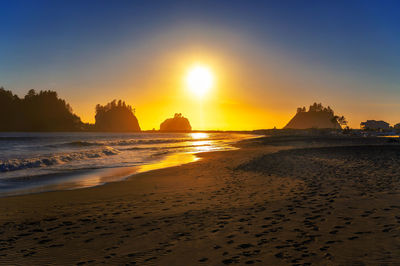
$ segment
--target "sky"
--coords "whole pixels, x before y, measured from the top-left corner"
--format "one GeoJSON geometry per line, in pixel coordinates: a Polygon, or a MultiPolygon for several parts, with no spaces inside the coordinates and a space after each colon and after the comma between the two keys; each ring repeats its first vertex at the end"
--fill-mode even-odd
{"type": "Polygon", "coordinates": [[[134,106],[142,129],[158,129],[161,122],[179,112],[190,119],[193,129],[246,130],[284,127],[300,106],[308,106],[315,102],[331,106],[336,113],[347,118],[351,127],[359,128],[359,123],[368,119],[384,120],[392,124],[400,123],[400,18],[400,1],[379,1],[357,0],[335,1],[291,0],[251,1],[236,0],[222,1],[103,1],[99,0],[69,1],[9,1],[1,0],[0,5],[0,85],[23,97],[29,89],[53,89],[72,106],[73,110],[85,122],[94,122],[95,104],[105,104],[114,99],[121,99],[134,106]],[[215,84],[202,98],[189,91],[184,81],[190,68],[197,64],[206,65],[214,75],[215,84]]]}

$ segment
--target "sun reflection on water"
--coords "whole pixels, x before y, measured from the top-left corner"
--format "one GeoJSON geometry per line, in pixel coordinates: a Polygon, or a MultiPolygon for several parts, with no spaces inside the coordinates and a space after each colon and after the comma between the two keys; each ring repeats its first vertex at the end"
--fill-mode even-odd
{"type": "Polygon", "coordinates": [[[200,132],[195,132],[197,133],[190,133],[191,137],[196,140],[198,139],[202,139],[209,138],[209,134],[200,132]]]}

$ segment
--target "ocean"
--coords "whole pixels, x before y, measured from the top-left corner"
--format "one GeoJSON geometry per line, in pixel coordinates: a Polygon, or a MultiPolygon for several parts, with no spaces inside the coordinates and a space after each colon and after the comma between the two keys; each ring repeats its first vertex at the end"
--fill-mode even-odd
{"type": "Polygon", "coordinates": [[[236,148],[231,145],[240,140],[256,137],[252,135],[227,133],[89,133],[0,133],[0,196],[6,196],[57,190],[75,189],[100,185],[110,182],[120,181],[136,173],[184,164],[198,160],[195,154],[203,152],[231,150],[236,148]]]}

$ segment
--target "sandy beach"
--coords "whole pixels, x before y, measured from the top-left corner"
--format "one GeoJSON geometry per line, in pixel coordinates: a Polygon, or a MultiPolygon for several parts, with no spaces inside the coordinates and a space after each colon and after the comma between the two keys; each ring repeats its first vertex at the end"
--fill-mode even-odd
{"type": "Polygon", "coordinates": [[[198,154],[201,160],[180,166],[142,173],[123,181],[92,188],[0,198],[0,265],[93,265],[98,264],[131,265],[213,265],[237,264],[280,265],[399,265],[400,261],[400,147],[396,142],[381,138],[315,137],[273,137],[249,140],[239,143],[240,150],[198,154]]]}

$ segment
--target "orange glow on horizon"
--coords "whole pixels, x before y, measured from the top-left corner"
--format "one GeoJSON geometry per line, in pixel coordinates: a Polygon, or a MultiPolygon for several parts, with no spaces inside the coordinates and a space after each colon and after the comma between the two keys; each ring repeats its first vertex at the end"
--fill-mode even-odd
{"type": "Polygon", "coordinates": [[[378,82],[364,82],[342,70],[336,72],[306,60],[289,50],[284,50],[272,44],[260,44],[248,33],[222,27],[206,27],[195,24],[174,27],[158,32],[143,40],[138,40],[95,58],[73,68],[67,69],[58,75],[47,75],[29,82],[15,85],[26,91],[32,88],[55,89],[72,107],[74,112],[85,122],[95,123],[95,104],[105,104],[115,99],[121,99],[134,107],[142,130],[158,129],[162,121],[179,113],[188,118],[193,130],[252,130],[284,127],[295,114],[297,107],[306,106],[316,102],[331,106],[337,114],[343,115],[348,119],[350,128],[359,128],[359,122],[373,118],[378,120],[383,118],[392,124],[398,123],[396,115],[398,105],[395,96],[389,99],[385,96],[362,92],[366,87],[370,91],[383,85],[378,82]],[[213,84],[211,89],[194,92],[188,88],[187,80],[188,72],[197,62],[210,69],[213,79],[213,84]],[[353,88],[341,92],[341,88],[353,88]]]}
{"type": "MultiPolygon", "coordinates": [[[[315,98],[315,90],[308,83],[295,85],[305,87],[296,91],[287,76],[281,77],[278,70],[267,63],[272,61],[273,53],[268,54],[268,59],[263,60],[265,65],[254,64],[253,68],[248,68],[249,63],[247,58],[235,57],[234,53],[210,47],[206,49],[179,49],[171,50],[167,53],[158,54],[158,60],[151,63],[146,59],[141,69],[132,69],[129,65],[114,77],[120,77],[117,84],[114,78],[109,84],[103,84],[99,87],[89,87],[82,91],[99,91],[96,95],[91,94],[83,97],[76,95],[71,102],[76,102],[80,105],[73,105],[76,114],[80,115],[84,121],[94,122],[94,106],[98,103],[104,104],[117,97],[122,99],[135,108],[137,117],[142,130],[158,130],[161,124],[165,119],[173,117],[175,113],[180,113],[189,120],[193,130],[252,130],[256,129],[281,128],[294,116],[297,107],[310,104],[320,98],[315,98]],[[197,65],[207,68],[213,77],[212,88],[201,96],[189,88],[187,81],[188,73],[197,65]],[[86,109],[79,109],[74,106],[82,107],[86,109]]],[[[334,98],[328,97],[321,102],[331,103],[334,98]]],[[[300,74],[292,76],[295,81],[300,74]]],[[[338,112],[343,113],[338,107],[338,112]]]]}
{"type": "MultiPolygon", "coordinates": [[[[142,130],[159,129],[160,124],[166,119],[172,117],[176,113],[180,113],[189,119],[193,130],[250,130],[264,128],[283,127],[294,111],[283,115],[271,110],[267,110],[249,101],[249,96],[243,88],[240,71],[236,65],[232,63],[228,64],[221,56],[214,56],[203,54],[195,56],[178,54],[175,56],[169,57],[159,62],[160,66],[153,69],[149,74],[149,79],[144,82],[127,82],[126,86],[119,89],[122,93],[117,94],[136,109],[136,115],[142,130]],[[139,86],[143,88],[139,94],[133,89],[139,86]],[[201,64],[192,62],[202,62],[201,64]]],[[[84,112],[76,111],[78,115],[82,114],[82,120],[94,123],[94,105],[84,112]]],[[[104,94],[96,95],[95,101],[104,104],[112,99],[104,94]]]]}

